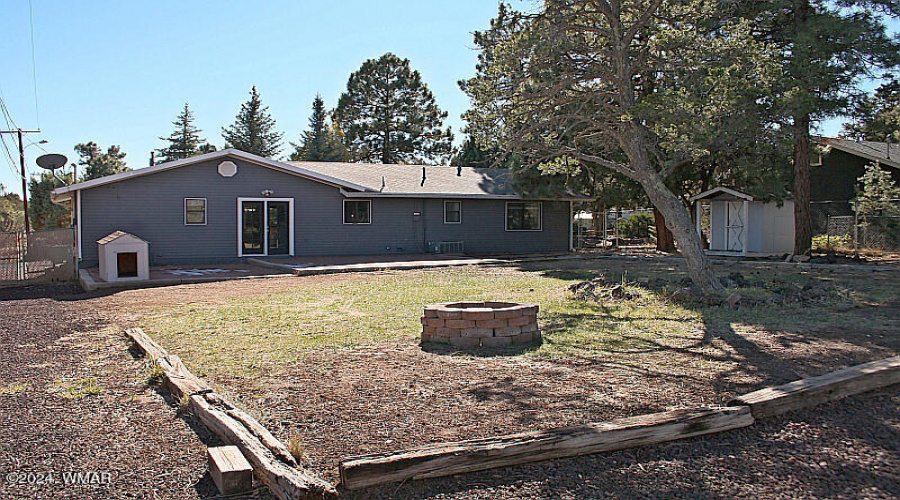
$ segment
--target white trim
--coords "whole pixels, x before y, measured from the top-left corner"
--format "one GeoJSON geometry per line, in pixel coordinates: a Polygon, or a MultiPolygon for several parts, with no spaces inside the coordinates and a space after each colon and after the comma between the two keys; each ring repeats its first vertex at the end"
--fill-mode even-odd
{"type": "MultiPolygon", "coordinates": [[[[702,204],[694,201],[695,213],[696,225],[696,229],[698,236],[702,239],[703,235],[702,234],[702,204]]],[[[710,234],[710,246],[712,237],[710,234]]]]}
{"type": "Polygon", "coordinates": [[[749,205],[748,200],[744,200],[742,207],[743,225],[744,223],[743,234],[744,236],[742,244],[742,255],[746,256],[748,252],[748,249],[750,237],[749,205]]]}
{"type": "Polygon", "coordinates": [[[270,201],[281,202],[288,202],[289,226],[289,256],[294,256],[295,252],[295,236],[294,213],[294,198],[279,198],[237,197],[237,251],[238,257],[261,257],[268,256],[268,207],[266,202],[270,201]],[[259,202],[263,202],[263,254],[244,254],[243,251],[242,239],[243,235],[243,214],[242,205],[244,201],[259,202]]]}
{"type": "Polygon", "coordinates": [[[371,225],[373,217],[372,208],[372,199],[367,199],[353,200],[344,199],[342,202],[342,223],[345,225],[350,225],[354,226],[361,225],[371,225]],[[368,213],[369,217],[369,222],[346,222],[346,202],[369,202],[369,209],[368,213]]]}
{"type": "Polygon", "coordinates": [[[207,198],[203,197],[184,197],[183,200],[183,207],[184,211],[183,216],[183,221],[185,226],[206,226],[208,222],[208,203],[207,198]],[[203,213],[203,223],[187,223],[187,215],[188,211],[187,206],[187,200],[204,200],[203,213]]]}
{"type": "Polygon", "coordinates": [[[444,200],[444,224],[454,225],[458,224],[462,224],[462,200],[444,200]],[[459,203],[459,208],[458,212],[459,214],[459,221],[455,222],[451,222],[447,221],[447,203],[459,203]]]}
{"type": "Polygon", "coordinates": [[[82,223],[81,212],[82,214],[81,206],[82,200],[81,193],[79,190],[76,194],[76,229],[77,235],[78,255],[78,259],[81,260],[82,258],[82,223]]]}
{"type": "Polygon", "coordinates": [[[725,193],[747,201],[752,201],[754,200],[753,196],[743,193],[737,191],[723,186],[720,186],[701,193],[690,198],[689,201],[694,202],[698,200],[704,199],[714,194],[721,193],[725,193]]]}
{"type": "Polygon", "coordinates": [[[543,232],[543,215],[542,202],[538,201],[509,201],[505,203],[504,221],[504,225],[505,231],[510,232],[543,232]],[[536,229],[509,229],[508,224],[508,209],[510,203],[533,204],[538,204],[540,214],[539,219],[540,228],[536,229]]]}
{"type": "Polygon", "coordinates": [[[231,148],[214,152],[134,170],[119,173],[54,189],[51,193],[51,198],[58,200],[65,199],[64,195],[71,192],[87,189],[172,169],[225,157],[231,157],[324,183],[353,190],[364,191],[369,191],[369,188],[289,164],[273,160],[231,148]]]}

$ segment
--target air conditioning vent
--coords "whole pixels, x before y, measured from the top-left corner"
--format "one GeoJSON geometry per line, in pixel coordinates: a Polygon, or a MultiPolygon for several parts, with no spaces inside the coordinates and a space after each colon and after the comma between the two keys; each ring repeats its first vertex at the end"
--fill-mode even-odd
{"type": "Polygon", "coordinates": [[[462,254],[464,251],[464,241],[451,241],[449,242],[437,242],[430,245],[432,252],[440,254],[462,254]]]}

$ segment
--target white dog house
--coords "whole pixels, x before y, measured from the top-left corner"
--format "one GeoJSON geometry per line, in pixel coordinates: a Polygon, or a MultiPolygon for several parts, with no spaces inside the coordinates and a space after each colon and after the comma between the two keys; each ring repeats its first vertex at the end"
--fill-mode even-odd
{"type": "Polygon", "coordinates": [[[777,202],[769,201],[755,200],[753,196],[725,187],[718,187],[692,197],[690,201],[695,204],[697,229],[700,234],[704,234],[704,206],[709,205],[708,219],[709,255],[761,256],[793,253],[794,247],[794,213],[792,200],[786,200],[779,206],[777,202]]]}
{"type": "Polygon", "coordinates": [[[97,241],[98,246],[100,279],[109,282],[128,280],[149,280],[149,263],[148,242],[128,233],[117,231],[97,241]]]}

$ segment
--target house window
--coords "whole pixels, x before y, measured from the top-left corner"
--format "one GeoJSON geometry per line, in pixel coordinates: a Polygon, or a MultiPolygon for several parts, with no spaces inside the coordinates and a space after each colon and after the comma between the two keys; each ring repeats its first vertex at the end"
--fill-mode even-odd
{"type": "Polygon", "coordinates": [[[207,200],[204,198],[184,198],[184,221],[185,225],[206,225],[207,221],[206,212],[206,206],[207,200]]]}
{"type": "Polygon", "coordinates": [[[457,224],[461,223],[461,201],[444,201],[444,224],[457,224]]]}
{"type": "Polygon", "coordinates": [[[542,230],[542,208],[540,202],[508,202],[506,205],[506,231],[538,231],[542,230]]]}
{"type": "Polygon", "coordinates": [[[371,200],[344,200],[344,224],[371,224],[371,200]]]}

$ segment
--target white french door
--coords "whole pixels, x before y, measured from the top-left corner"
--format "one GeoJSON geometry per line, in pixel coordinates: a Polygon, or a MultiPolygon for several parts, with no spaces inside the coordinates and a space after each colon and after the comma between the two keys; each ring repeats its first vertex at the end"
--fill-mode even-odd
{"type": "Polygon", "coordinates": [[[294,221],[293,198],[238,198],[237,215],[237,231],[238,257],[252,256],[294,255],[294,221]]]}

